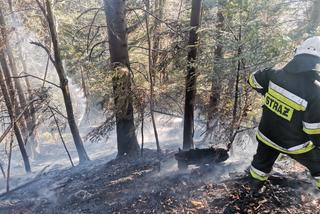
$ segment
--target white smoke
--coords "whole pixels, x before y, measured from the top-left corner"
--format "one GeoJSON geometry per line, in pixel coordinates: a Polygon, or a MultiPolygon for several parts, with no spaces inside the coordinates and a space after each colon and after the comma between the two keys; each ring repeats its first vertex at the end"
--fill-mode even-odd
{"type": "Polygon", "coordinates": [[[85,115],[87,104],[86,106],[87,101],[83,91],[77,84],[75,84],[73,80],[69,77],[67,77],[69,85],[70,94],[72,99],[73,108],[77,123],[77,124],[79,127],[85,115]]]}

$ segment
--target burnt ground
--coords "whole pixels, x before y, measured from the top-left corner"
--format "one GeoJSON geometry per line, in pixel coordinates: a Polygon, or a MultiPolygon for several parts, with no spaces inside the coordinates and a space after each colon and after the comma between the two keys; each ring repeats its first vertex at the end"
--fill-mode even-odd
{"type": "Polygon", "coordinates": [[[267,184],[264,193],[252,197],[244,174],[225,175],[222,169],[229,166],[207,166],[185,171],[178,171],[171,166],[174,162],[172,153],[163,154],[159,156],[153,151],[147,150],[143,158],[133,160],[127,157],[108,162],[102,159],[91,162],[87,164],[69,169],[45,173],[37,177],[26,185],[0,197],[0,213],[137,213],[261,213],[319,213],[320,197],[310,191],[313,187],[309,180],[297,179],[292,175],[274,177],[267,184]]]}

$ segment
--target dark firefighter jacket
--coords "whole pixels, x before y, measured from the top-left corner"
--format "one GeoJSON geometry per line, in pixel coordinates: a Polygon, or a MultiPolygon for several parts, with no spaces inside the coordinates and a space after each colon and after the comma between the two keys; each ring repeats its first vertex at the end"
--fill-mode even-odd
{"type": "Polygon", "coordinates": [[[320,71],[320,58],[310,55],[298,55],[282,69],[278,70],[270,69],[260,70],[251,74],[248,81],[252,88],[253,88],[264,96],[263,112],[262,117],[257,134],[257,138],[262,142],[275,149],[288,154],[299,154],[307,152],[311,150],[316,146],[320,146],[320,77],[318,72],[320,71]]]}

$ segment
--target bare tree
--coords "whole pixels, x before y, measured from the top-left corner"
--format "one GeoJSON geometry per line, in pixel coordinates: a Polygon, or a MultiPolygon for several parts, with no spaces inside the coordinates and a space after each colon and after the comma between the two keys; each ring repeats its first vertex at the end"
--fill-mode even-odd
{"type": "Polygon", "coordinates": [[[104,0],[104,9],[107,21],[108,31],[109,50],[110,52],[112,67],[114,71],[113,80],[113,87],[115,108],[116,124],[118,155],[119,156],[127,154],[135,154],[139,152],[139,146],[135,132],[131,87],[131,79],[129,58],[128,49],[126,15],[126,0],[104,0]]]}
{"type": "MultiPolygon", "coordinates": [[[[37,2],[48,23],[52,44],[53,48],[53,52],[54,56],[50,57],[56,69],[58,76],[59,76],[60,86],[63,96],[66,110],[67,114],[68,122],[78,154],[80,164],[89,160],[89,158],[85,150],[75,119],[72,102],[69,90],[68,81],[63,65],[60,53],[60,49],[58,39],[58,37],[54,20],[54,16],[52,11],[51,2],[50,0],[45,0],[45,7],[37,0],[37,2]]],[[[45,49],[50,56],[51,56],[50,50],[49,50],[44,46],[40,44],[37,44],[45,49]]]]}
{"type": "MultiPolygon", "coordinates": [[[[7,28],[5,22],[4,16],[2,11],[0,7],[0,11],[1,41],[2,47],[0,51],[0,62],[3,70],[3,74],[6,82],[11,101],[11,103],[15,103],[16,108],[15,109],[15,114],[17,115],[19,114],[21,109],[25,106],[26,102],[23,93],[19,80],[13,82],[11,78],[12,75],[11,72],[16,72],[15,62],[14,61],[12,52],[9,43],[7,36],[7,28]],[[15,92],[19,92],[18,93],[19,100],[15,97],[15,92]],[[10,64],[8,64],[7,57],[8,59],[10,64]]],[[[27,129],[26,122],[23,118],[19,122],[20,124],[24,139],[24,140],[27,139],[28,134],[27,133],[27,129]]],[[[25,118],[27,115],[27,113],[25,113],[25,118]]]]}
{"type": "MultiPolygon", "coordinates": [[[[26,147],[29,154],[34,157],[36,153],[35,149],[37,145],[37,141],[35,136],[36,122],[35,108],[32,101],[29,110],[28,108],[24,114],[24,117],[28,131],[28,135],[26,139],[26,147]]],[[[15,85],[18,92],[21,108],[25,108],[28,99],[29,103],[33,98],[33,96],[30,82],[27,76],[24,79],[27,89],[27,99],[26,97],[21,83],[19,78],[14,78],[15,85]]],[[[14,33],[17,43],[18,50],[17,51],[19,60],[22,65],[22,70],[24,74],[27,74],[28,72],[27,64],[24,58],[21,45],[21,37],[15,29],[14,33]]],[[[6,41],[7,45],[9,62],[10,62],[12,73],[13,76],[18,77],[18,71],[16,63],[16,59],[14,57],[8,41],[6,41]]],[[[8,0],[9,7],[11,15],[13,22],[17,22],[17,20],[11,0],[8,0]]],[[[2,24],[5,26],[5,23],[2,24]]]]}
{"type": "Polygon", "coordinates": [[[191,27],[189,39],[188,65],[187,71],[186,82],[185,106],[184,111],[184,120],[183,143],[183,149],[189,149],[194,147],[193,139],[194,133],[194,110],[196,91],[196,69],[195,65],[197,56],[197,47],[199,40],[198,32],[197,31],[200,25],[201,13],[202,0],[192,0],[192,4],[191,19],[190,23],[191,27]]]}
{"type": "MultiPolygon", "coordinates": [[[[156,142],[157,150],[159,153],[161,151],[160,146],[158,134],[154,115],[154,94],[155,74],[155,64],[157,61],[157,57],[156,53],[152,51],[151,39],[150,32],[149,20],[149,16],[147,16],[145,21],[146,23],[147,38],[148,48],[148,65],[149,65],[148,69],[149,73],[150,89],[150,103],[149,101],[151,118],[152,121],[154,132],[156,142]]],[[[150,9],[150,0],[145,0],[146,10],[149,11],[150,9]]],[[[155,44],[159,46],[159,41],[155,44]]],[[[155,38],[159,40],[161,39],[157,38],[155,38]]]]}
{"type": "Polygon", "coordinates": [[[3,70],[0,66],[0,86],[2,94],[4,98],[5,102],[10,118],[11,122],[13,125],[14,130],[15,134],[18,144],[24,163],[25,169],[27,173],[31,172],[30,162],[29,161],[28,156],[25,149],[24,145],[24,141],[19,127],[17,124],[16,117],[14,109],[16,108],[15,105],[15,103],[12,103],[8,90],[8,89],[5,82],[3,72],[3,70]]]}
{"type": "Polygon", "coordinates": [[[218,0],[218,9],[217,14],[215,40],[216,42],[214,50],[214,57],[213,70],[211,78],[211,91],[208,109],[208,114],[207,129],[210,131],[212,125],[211,123],[218,110],[219,100],[220,100],[221,88],[221,80],[222,66],[221,64],[224,56],[223,47],[223,40],[222,35],[224,27],[224,18],[222,10],[223,5],[222,0],[218,0]]]}
{"type": "MultiPolygon", "coordinates": [[[[156,18],[155,17],[154,23],[152,41],[152,64],[154,68],[153,75],[153,81],[155,84],[156,78],[156,68],[159,66],[155,66],[158,64],[159,60],[159,53],[161,46],[161,24],[162,26],[161,20],[163,20],[165,4],[166,4],[166,0],[155,0],[154,3],[155,14],[154,14],[156,18]]],[[[165,79],[165,75],[163,73],[162,78],[165,79]]]]}

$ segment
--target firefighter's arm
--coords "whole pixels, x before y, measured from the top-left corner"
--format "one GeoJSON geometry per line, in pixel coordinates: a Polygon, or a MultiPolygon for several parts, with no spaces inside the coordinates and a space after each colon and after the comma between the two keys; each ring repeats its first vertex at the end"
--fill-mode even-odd
{"type": "Polygon", "coordinates": [[[267,90],[268,89],[270,72],[272,72],[272,69],[266,69],[262,70],[259,70],[252,73],[249,76],[248,82],[251,87],[259,93],[261,94],[265,94],[267,90]]]}
{"type": "Polygon", "coordinates": [[[304,116],[303,123],[303,130],[309,137],[309,138],[315,145],[319,147],[320,145],[320,99],[318,99],[318,100],[312,103],[309,103],[306,111],[304,116]]]}

